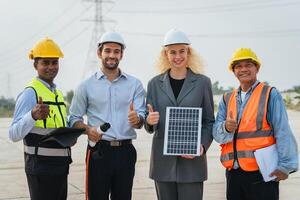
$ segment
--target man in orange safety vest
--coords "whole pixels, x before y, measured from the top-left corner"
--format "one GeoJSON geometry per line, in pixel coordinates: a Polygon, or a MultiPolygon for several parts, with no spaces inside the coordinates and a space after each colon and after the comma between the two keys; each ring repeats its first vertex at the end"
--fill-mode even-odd
{"type": "Polygon", "coordinates": [[[227,191],[227,200],[279,200],[279,181],[287,179],[290,172],[298,171],[298,155],[297,144],[288,122],[288,118],[282,97],[276,89],[258,81],[257,77],[261,64],[255,53],[250,48],[239,48],[234,53],[229,65],[229,70],[233,72],[240,84],[239,88],[224,94],[222,99],[219,104],[218,112],[213,130],[214,139],[221,144],[221,163],[226,169],[227,191]],[[278,152],[278,164],[276,169],[269,175],[277,177],[273,181],[265,182],[259,170],[254,153],[255,150],[273,145],[276,144],[276,148],[278,152]]]}

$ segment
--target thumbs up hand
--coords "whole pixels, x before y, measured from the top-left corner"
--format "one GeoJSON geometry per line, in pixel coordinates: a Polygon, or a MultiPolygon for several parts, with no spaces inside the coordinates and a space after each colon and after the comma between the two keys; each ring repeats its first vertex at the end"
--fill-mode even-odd
{"type": "Polygon", "coordinates": [[[237,124],[236,119],[233,118],[233,114],[232,111],[230,111],[229,116],[226,120],[225,123],[225,127],[228,132],[233,133],[235,132],[237,128],[237,124]]]}
{"type": "Polygon", "coordinates": [[[141,120],[138,114],[134,109],[133,102],[131,101],[130,103],[128,115],[128,120],[131,126],[135,128],[137,128],[139,125],[141,121],[141,120]]]}
{"type": "Polygon", "coordinates": [[[152,105],[149,104],[147,105],[148,109],[148,115],[146,119],[146,120],[149,125],[154,125],[158,124],[159,120],[159,112],[154,112],[154,110],[152,106],[152,105]]]}
{"type": "Polygon", "coordinates": [[[39,96],[38,102],[32,110],[31,112],[32,116],[33,119],[36,120],[42,120],[46,119],[49,114],[50,110],[49,111],[49,106],[45,104],[43,104],[43,102],[42,97],[39,96]]]}

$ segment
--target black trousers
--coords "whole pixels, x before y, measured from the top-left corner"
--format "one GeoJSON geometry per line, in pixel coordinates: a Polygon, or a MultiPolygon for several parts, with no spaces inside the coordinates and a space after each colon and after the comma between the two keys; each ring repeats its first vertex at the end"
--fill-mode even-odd
{"type": "Polygon", "coordinates": [[[279,200],[279,182],[272,181],[268,182],[264,182],[262,176],[259,171],[249,172],[244,171],[240,169],[233,169],[229,171],[226,171],[227,189],[227,200],[279,200]]]}
{"type": "Polygon", "coordinates": [[[28,183],[31,200],[66,200],[67,198],[67,174],[63,175],[36,175],[26,174],[28,183]]]}
{"type": "Polygon", "coordinates": [[[170,182],[159,182],[155,181],[155,186],[158,200],[202,200],[203,198],[203,182],[184,183],[170,182]]]}
{"type": "Polygon", "coordinates": [[[136,154],[136,150],[132,144],[126,144],[122,146],[113,147],[106,144],[97,143],[96,147],[92,148],[88,147],[87,155],[86,160],[87,165],[86,196],[86,200],[109,200],[109,195],[111,200],[131,200],[132,192],[133,180],[135,172],[136,154]]]}

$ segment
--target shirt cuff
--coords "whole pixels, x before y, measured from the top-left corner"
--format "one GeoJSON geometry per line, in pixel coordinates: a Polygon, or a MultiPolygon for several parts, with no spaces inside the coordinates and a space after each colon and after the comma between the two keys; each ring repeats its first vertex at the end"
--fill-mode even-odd
{"type": "Polygon", "coordinates": [[[150,133],[154,133],[157,129],[157,124],[155,125],[150,125],[145,121],[144,125],[147,132],[150,133]]]}
{"type": "Polygon", "coordinates": [[[284,168],[280,166],[279,166],[276,168],[287,175],[289,175],[290,171],[285,168],[284,168]]]}
{"type": "Polygon", "coordinates": [[[229,142],[232,142],[234,134],[231,133],[226,130],[225,126],[225,122],[226,121],[222,122],[221,127],[219,127],[218,131],[219,137],[217,141],[222,144],[225,144],[229,142]]]}
{"type": "Polygon", "coordinates": [[[142,115],[138,114],[139,120],[138,124],[137,125],[137,129],[139,129],[143,126],[144,122],[144,119],[142,115]]]}
{"type": "Polygon", "coordinates": [[[33,119],[32,115],[32,111],[30,110],[29,112],[24,115],[24,119],[27,125],[33,125],[34,127],[34,125],[36,121],[37,120],[33,119]]]}
{"type": "Polygon", "coordinates": [[[222,124],[222,127],[223,133],[231,134],[226,130],[225,124],[225,120],[222,124]]]}

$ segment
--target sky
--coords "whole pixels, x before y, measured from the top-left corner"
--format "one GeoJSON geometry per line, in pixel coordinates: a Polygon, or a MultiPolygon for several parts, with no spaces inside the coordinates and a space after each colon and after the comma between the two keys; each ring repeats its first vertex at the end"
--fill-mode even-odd
{"type": "MultiPolygon", "coordinates": [[[[257,54],[262,64],[258,77],[260,81],[266,81],[280,90],[285,90],[300,84],[300,65],[298,61],[300,54],[300,0],[182,0],[105,0],[103,6],[104,30],[109,31],[113,30],[120,32],[123,36],[127,47],[120,65],[122,70],[139,78],[146,89],[148,81],[158,73],[155,63],[162,46],[164,35],[169,29],[176,28],[185,32],[191,40],[193,47],[205,62],[205,74],[210,77],[212,82],[218,81],[225,88],[238,86],[238,82],[234,76],[228,69],[228,63],[235,49],[242,47],[249,47],[257,54]]],[[[30,0],[22,1],[0,0],[1,43],[0,48],[0,96],[15,98],[23,90],[26,83],[36,76],[32,61],[28,59],[28,53],[34,44],[45,37],[50,37],[60,46],[65,56],[60,62],[60,71],[54,82],[65,93],[76,88],[81,81],[99,68],[100,62],[90,65],[86,58],[96,57],[96,52],[89,50],[91,46],[95,49],[97,41],[92,41],[94,22],[92,22],[95,12],[95,4],[88,0],[30,0]]]]}

